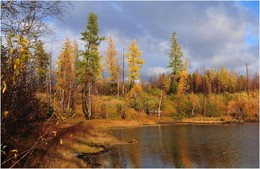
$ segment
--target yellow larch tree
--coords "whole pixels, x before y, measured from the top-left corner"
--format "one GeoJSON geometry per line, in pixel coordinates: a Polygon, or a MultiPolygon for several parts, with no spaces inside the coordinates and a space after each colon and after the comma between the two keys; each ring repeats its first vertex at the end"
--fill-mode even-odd
{"type": "Polygon", "coordinates": [[[143,64],[144,64],[144,59],[140,56],[142,56],[142,52],[138,49],[138,47],[136,43],[136,40],[134,39],[131,44],[128,48],[129,53],[128,51],[126,54],[129,68],[128,69],[128,73],[127,75],[132,85],[134,84],[134,80],[138,80],[138,77],[140,73],[139,71],[143,64]]]}
{"type": "Polygon", "coordinates": [[[127,75],[130,81],[130,87],[134,87],[129,91],[134,95],[135,104],[136,106],[137,100],[137,96],[138,88],[142,86],[138,85],[135,85],[134,81],[137,80],[140,73],[139,71],[143,64],[144,64],[144,59],[140,56],[142,56],[142,52],[138,49],[138,47],[136,43],[136,40],[134,39],[131,44],[128,48],[129,53],[128,51],[126,54],[129,68],[128,69],[128,73],[127,75]]]}
{"type": "Polygon", "coordinates": [[[188,80],[187,65],[187,63],[189,62],[185,61],[184,68],[182,70],[180,77],[180,79],[177,90],[177,95],[183,95],[189,88],[188,81],[186,80],[188,80]]]}
{"type": "Polygon", "coordinates": [[[74,71],[75,67],[74,65],[76,57],[75,54],[75,49],[68,38],[66,38],[66,42],[64,43],[64,47],[58,59],[58,64],[57,62],[58,67],[57,72],[57,79],[56,90],[58,91],[60,104],[62,109],[62,113],[68,113],[70,114],[72,112],[73,104],[72,98],[74,85],[73,84],[75,80],[75,75],[74,71]]]}
{"type": "Polygon", "coordinates": [[[111,87],[114,92],[114,87],[117,87],[117,92],[119,95],[119,85],[120,71],[120,67],[118,61],[118,53],[115,47],[115,45],[111,36],[108,39],[108,43],[107,52],[106,50],[107,57],[105,58],[106,66],[108,70],[108,75],[109,73],[110,77],[109,79],[111,83],[111,87]]]}

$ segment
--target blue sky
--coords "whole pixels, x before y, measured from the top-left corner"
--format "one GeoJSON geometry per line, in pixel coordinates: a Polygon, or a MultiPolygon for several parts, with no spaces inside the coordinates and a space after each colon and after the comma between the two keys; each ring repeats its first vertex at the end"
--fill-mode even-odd
{"type": "Polygon", "coordinates": [[[257,16],[259,16],[259,1],[241,1],[237,3],[241,3],[239,4],[246,8],[251,12],[255,14],[257,16]]]}
{"type": "MultiPolygon", "coordinates": [[[[239,4],[245,8],[250,12],[255,15],[255,16],[259,18],[259,1],[241,1],[243,2],[238,2],[239,4]]],[[[249,32],[248,35],[246,37],[246,43],[250,45],[255,45],[253,44],[258,45],[259,43],[259,37],[252,36],[249,32]]]]}
{"type": "MultiPolygon", "coordinates": [[[[64,17],[64,22],[53,22],[48,24],[57,32],[54,53],[54,60],[56,60],[64,42],[66,35],[72,40],[77,40],[81,49],[85,45],[80,40],[81,34],[85,29],[87,22],[87,14],[92,11],[98,15],[98,19],[100,30],[100,34],[107,37],[112,36],[119,52],[119,57],[122,58],[122,48],[127,48],[135,38],[146,62],[141,71],[141,78],[147,79],[152,75],[156,75],[168,71],[167,67],[169,60],[168,56],[170,45],[170,38],[173,32],[176,32],[179,41],[182,46],[185,56],[190,58],[193,69],[204,67],[214,67],[218,68],[222,66],[235,70],[240,73],[245,73],[245,62],[249,63],[250,72],[256,72],[259,68],[259,2],[232,2],[234,1],[224,2],[220,1],[214,2],[199,1],[195,2],[137,2],[139,1],[129,2],[118,1],[110,2],[78,2],[74,1],[72,10],[69,10],[64,17]]],[[[100,47],[101,54],[105,57],[105,52],[107,43],[103,42],[100,47]]]]}

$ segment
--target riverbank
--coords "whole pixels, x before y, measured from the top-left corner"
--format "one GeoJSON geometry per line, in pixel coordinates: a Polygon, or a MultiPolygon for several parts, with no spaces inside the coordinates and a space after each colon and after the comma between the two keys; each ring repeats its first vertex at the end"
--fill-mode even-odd
{"type": "MultiPolygon", "coordinates": [[[[107,134],[106,130],[113,128],[129,128],[143,126],[152,125],[156,125],[155,121],[147,119],[148,120],[104,120],[100,119],[90,120],[85,120],[76,119],[72,120],[68,120],[58,125],[58,126],[55,130],[56,136],[50,141],[49,145],[45,147],[46,151],[43,160],[40,160],[42,163],[38,166],[44,168],[54,168],[58,167],[65,168],[78,168],[93,167],[76,156],[83,154],[94,154],[101,153],[106,150],[110,147],[117,144],[125,143],[110,135],[107,134]]],[[[48,124],[51,125],[57,125],[55,124],[48,124]]],[[[37,165],[36,163],[31,166],[37,165]]]]}
{"type": "MultiPolygon", "coordinates": [[[[109,119],[103,120],[104,119],[84,120],[76,119],[72,120],[68,120],[58,125],[58,126],[55,130],[56,136],[50,142],[46,148],[46,152],[43,159],[39,161],[43,162],[38,166],[44,168],[44,167],[53,168],[59,167],[64,168],[78,168],[93,167],[92,164],[87,163],[78,157],[84,155],[101,153],[108,150],[112,146],[119,144],[126,144],[129,142],[123,142],[112,136],[107,133],[106,129],[119,128],[131,128],[138,127],[159,125],[164,124],[225,124],[231,121],[229,118],[220,118],[199,117],[195,118],[186,118],[179,121],[174,120],[165,118],[159,119],[125,120],[113,120],[109,119]]],[[[33,166],[38,164],[32,164],[33,166]]]]}

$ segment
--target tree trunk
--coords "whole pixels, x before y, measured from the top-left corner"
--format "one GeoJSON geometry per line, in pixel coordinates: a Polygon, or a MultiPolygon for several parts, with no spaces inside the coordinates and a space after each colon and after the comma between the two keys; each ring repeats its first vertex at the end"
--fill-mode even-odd
{"type": "Polygon", "coordinates": [[[161,86],[160,99],[159,101],[158,114],[160,120],[161,107],[162,97],[162,88],[161,86]]]}
{"type": "Polygon", "coordinates": [[[88,104],[87,106],[88,110],[87,108],[88,119],[91,119],[92,112],[91,107],[91,84],[89,81],[88,86],[88,95],[87,100],[88,104]]]}
{"type": "Polygon", "coordinates": [[[88,117],[88,112],[87,109],[88,111],[87,102],[86,93],[84,89],[82,89],[82,107],[83,115],[84,113],[86,120],[88,117]]]}
{"type": "Polygon", "coordinates": [[[62,93],[61,101],[62,107],[62,113],[66,112],[65,111],[65,90],[63,88],[62,93]]]}
{"type": "Polygon", "coordinates": [[[193,117],[194,115],[195,105],[195,101],[193,104],[192,112],[191,116],[193,117]]]}
{"type": "Polygon", "coordinates": [[[122,95],[124,95],[124,89],[125,91],[124,87],[125,89],[124,76],[124,47],[123,49],[123,64],[122,68],[123,66],[122,71],[122,75],[123,79],[122,86],[122,95]]]}
{"type": "Polygon", "coordinates": [[[120,79],[118,77],[117,88],[117,92],[118,98],[119,100],[120,92],[120,85],[119,87],[120,83],[120,79]]]}
{"type": "Polygon", "coordinates": [[[68,99],[67,105],[67,109],[70,115],[71,113],[71,103],[72,89],[72,82],[70,79],[69,86],[68,99]]]}
{"type": "Polygon", "coordinates": [[[246,89],[248,96],[249,94],[249,77],[248,64],[246,62],[246,72],[247,80],[246,89]]]}
{"type": "Polygon", "coordinates": [[[51,47],[51,54],[49,58],[49,107],[52,107],[52,93],[51,95],[52,89],[52,85],[51,76],[51,72],[52,58],[52,44],[51,47]]]}

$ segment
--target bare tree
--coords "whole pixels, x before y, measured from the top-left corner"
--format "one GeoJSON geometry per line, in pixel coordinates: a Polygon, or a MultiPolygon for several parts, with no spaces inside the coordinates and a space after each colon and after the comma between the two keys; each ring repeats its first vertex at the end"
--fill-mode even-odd
{"type": "Polygon", "coordinates": [[[61,20],[63,16],[65,9],[71,4],[67,2],[57,1],[14,1],[1,1],[1,20],[2,24],[1,31],[5,34],[11,31],[14,35],[21,35],[31,40],[36,39],[42,35],[46,33],[51,33],[52,31],[47,27],[46,21],[53,19],[53,18],[61,20]]]}

